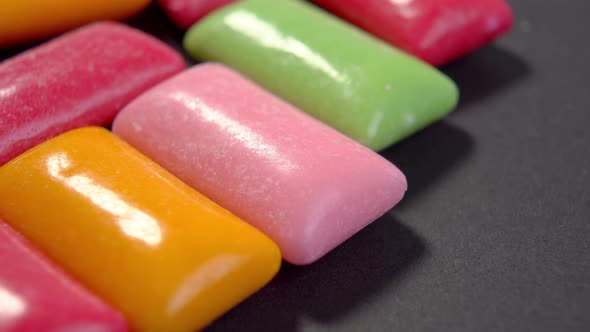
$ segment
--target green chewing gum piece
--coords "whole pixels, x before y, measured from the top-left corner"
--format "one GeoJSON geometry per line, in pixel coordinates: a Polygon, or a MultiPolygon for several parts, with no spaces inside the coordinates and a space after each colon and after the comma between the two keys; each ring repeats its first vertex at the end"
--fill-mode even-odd
{"type": "Polygon", "coordinates": [[[453,109],[458,101],[458,89],[450,79],[431,66],[396,49],[309,4],[294,0],[247,0],[235,3],[215,12],[190,28],[184,39],[184,46],[191,55],[199,60],[221,62],[239,71],[266,89],[334,128],[374,150],[380,150],[408,136],[440,118],[453,109]]]}

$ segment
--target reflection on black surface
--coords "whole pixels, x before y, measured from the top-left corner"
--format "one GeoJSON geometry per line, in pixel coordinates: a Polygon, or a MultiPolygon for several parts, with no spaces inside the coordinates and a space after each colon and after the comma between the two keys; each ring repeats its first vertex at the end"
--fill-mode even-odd
{"type": "Polygon", "coordinates": [[[460,90],[461,95],[458,112],[466,108],[462,107],[475,102],[480,103],[485,101],[486,97],[499,93],[501,90],[509,88],[517,82],[525,79],[531,75],[532,71],[525,60],[507,50],[496,45],[492,44],[454,62],[442,68],[442,71],[452,78],[457,84],[460,90]],[[475,76],[478,80],[473,80],[475,76]]]}
{"type": "Polygon", "coordinates": [[[284,263],[277,277],[268,285],[234,309],[211,326],[207,331],[282,331],[286,332],[298,330],[298,320],[302,317],[308,317],[321,322],[337,320],[371,297],[379,293],[386,286],[390,287],[403,279],[408,268],[425,256],[427,248],[423,240],[409,228],[396,220],[388,213],[317,262],[309,266],[299,267],[284,263]]]}
{"type": "Polygon", "coordinates": [[[406,176],[408,183],[408,190],[404,198],[395,209],[410,208],[413,199],[432,186],[436,185],[437,181],[470,155],[474,147],[473,139],[464,130],[453,126],[444,121],[439,121],[405,140],[381,152],[384,157],[394,163],[406,176]]]}

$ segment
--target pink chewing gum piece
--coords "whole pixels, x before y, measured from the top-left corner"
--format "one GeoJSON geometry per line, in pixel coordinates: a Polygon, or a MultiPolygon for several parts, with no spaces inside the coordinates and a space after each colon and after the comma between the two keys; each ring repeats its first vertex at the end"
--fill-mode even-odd
{"type": "Polygon", "coordinates": [[[71,129],[92,125],[109,125],[118,111],[145,90],[185,68],[184,60],[177,52],[158,40],[142,32],[118,23],[102,22],[89,25],[64,35],[21,54],[0,64],[0,166],[21,153],[46,140],[71,129]]]}
{"type": "Polygon", "coordinates": [[[235,2],[237,0],[158,0],[158,2],[174,23],[181,29],[187,29],[202,18],[214,11],[228,4],[235,2]]]}
{"type": "Polygon", "coordinates": [[[265,233],[279,245],[285,260],[300,265],[312,263],[389,210],[403,197],[407,185],[404,175],[392,164],[382,157],[284,102],[228,68],[217,64],[203,64],[184,72],[150,90],[128,105],[115,120],[112,131],[196,189],[265,233]]]}
{"type": "Polygon", "coordinates": [[[71,331],[119,332],[128,331],[127,325],[121,314],[110,308],[68,276],[34,248],[21,236],[0,220],[0,331],[6,332],[59,331],[71,331]]]}

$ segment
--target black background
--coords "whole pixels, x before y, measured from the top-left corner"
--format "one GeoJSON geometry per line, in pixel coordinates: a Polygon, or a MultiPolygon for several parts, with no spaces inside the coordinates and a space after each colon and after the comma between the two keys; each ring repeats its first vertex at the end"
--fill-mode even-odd
{"type": "MultiPolygon", "coordinates": [[[[409,191],[401,204],[318,262],[308,267],[296,267],[285,263],[277,277],[266,287],[213,324],[207,331],[500,331],[590,331],[590,91],[588,62],[590,58],[590,3],[586,0],[512,0],[516,21],[512,33],[479,51],[442,69],[458,83],[463,98],[457,110],[445,119],[382,153],[403,170],[409,180],[409,191]]],[[[182,32],[173,27],[155,5],[130,22],[180,49],[182,32]]],[[[0,52],[0,59],[19,52],[22,48],[0,52]]]]}

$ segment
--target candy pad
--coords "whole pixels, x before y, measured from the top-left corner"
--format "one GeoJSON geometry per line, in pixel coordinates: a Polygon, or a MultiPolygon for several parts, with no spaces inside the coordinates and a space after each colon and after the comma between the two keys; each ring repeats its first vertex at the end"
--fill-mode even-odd
{"type": "Polygon", "coordinates": [[[434,65],[442,65],[481,47],[510,30],[513,22],[512,10],[504,0],[410,0],[403,1],[381,0],[311,0],[317,4],[339,16],[390,43],[434,65]]]}
{"type": "Polygon", "coordinates": [[[184,61],[176,51],[149,35],[121,24],[104,22],[93,24],[64,35],[21,54],[0,64],[0,166],[30,148],[52,137],[71,129],[89,125],[109,125],[118,111],[139,94],[160,81],[176,73],[185,67],[184,61]]]}
{"type": "Polygon", "coordinates": [[[196,24],[185,34],[184,45],[188,52],[197,59],[221,62],[241,72],[269,91],[350,137],[375,150],[381,150],[439,119],[453,109],[457,101],[457,89],[452,81],[432,67],[378,40],[364,32],[326,13],[314,6],[300,1],[245,0],[231,4],[213,13],[196,24]]]}
{"type": "Polygon", "coordinates": [[[21,236],[0,220],[0,331],[9,332],[50,331],[97,331],[122,332],[127,331],[126,323],[119,313],[110,308],[68,276],[34,248],[21,236]]]}
{"type": "Polygon", "coordinates": [[[402,197],[406,189],[405,177],[395,166],[377,154],[289,105],[228,68],[215,64],[204,64],[182,73],[150,90],[131,103],[119,114],[113,126],[114,132],[187,183],[265,233],[278,244],[285,259],[293,264],[307,264],[315,261],[394,206],[402,197]]]}
{"type": "Polygon", "coordinates": [[[202,18],[215,10],[235,1],[236,0],[157,0],[175,24],[182,29],[187,29],[202,18]]]}
{"type": "Polygon", "coordinates": [[[0,5],[0,47],[10,45],[26,43],[48,37],[94,21],[105,20],[115,20],[126,19],[137,13],[149,4],[150,0],[27,0],[23,1],[9,0],[1,0],[0,5]]]}
{"type": "Polygon", "coordinates": [[[85,128],[68,132],[34,148],[0,168],[0,217],[25,236],[48,256],[87,287],[123,313],[134,331],[191,332],[205,326],[268,282],[280,267],[280,252],[274,243],[261,233],[189,187],[103,128],[85,128]]]}

